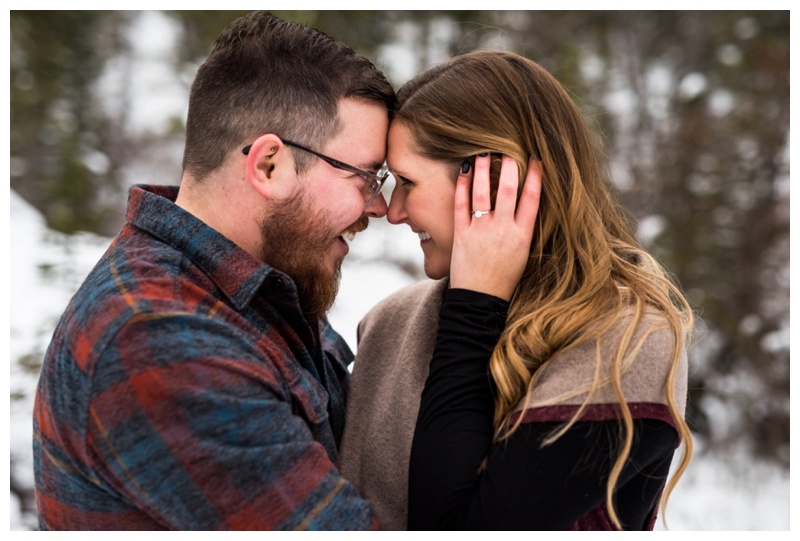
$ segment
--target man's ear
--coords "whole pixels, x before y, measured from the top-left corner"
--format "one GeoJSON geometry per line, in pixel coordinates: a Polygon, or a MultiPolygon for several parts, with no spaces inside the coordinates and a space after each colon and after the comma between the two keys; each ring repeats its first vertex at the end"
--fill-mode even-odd
{"type": "Polygon", "coordinates": [[[293,193],[296,186],[295,162],[291,153],[279,137],[273,134],[265,134],[255,140],[246,156],[245,177],[252,187],[263,197],[282,199],[293,193]]]}

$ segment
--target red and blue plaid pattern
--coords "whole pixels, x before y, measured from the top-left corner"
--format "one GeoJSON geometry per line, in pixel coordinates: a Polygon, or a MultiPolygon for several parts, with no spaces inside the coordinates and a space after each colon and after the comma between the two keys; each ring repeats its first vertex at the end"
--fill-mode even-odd
{"type": "Polygon", "coordinates": [[[343,428],[347,370],[353,352],[325,320],[310,326],[299,309],[296,290],[291,278],[259,261],[173,203],[177,187],[136,186],[131,189],[126,225],[75,295],[58,324],[44,362],[34,408],[34,454],[37,503],[41,529],[203,529],[375,529],[378,523],[368,505],[336,469],[337,451],[343,428]]]}

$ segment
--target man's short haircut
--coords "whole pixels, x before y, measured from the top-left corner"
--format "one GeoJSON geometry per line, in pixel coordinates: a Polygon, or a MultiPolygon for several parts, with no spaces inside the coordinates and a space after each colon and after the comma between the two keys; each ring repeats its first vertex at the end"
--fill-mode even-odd
{"type": "MultiPolygon", "coordinates": [[[[232,22],[217,39],[213,49],[198,71],[190,92],[183,169],[198,181],[220,166],[229,152],[249,143],[268,132],[319,150],[338,132],[337,105],[342,98],[360,98],[385,106],[391,116],[394,106],[395,94],[384,74],[367,59],[318,30],[278,18],[267,12],[254,12],[232,22]]],[[[312,157],[306,153],[297,152],[295,156],[298,172],[302,172],[312,157]]]]}

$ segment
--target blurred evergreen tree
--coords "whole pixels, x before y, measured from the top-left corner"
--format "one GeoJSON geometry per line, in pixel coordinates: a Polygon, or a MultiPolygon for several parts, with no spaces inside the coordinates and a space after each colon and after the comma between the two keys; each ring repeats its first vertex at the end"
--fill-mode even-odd
{"type": "Polygon", "coordinates": [[[81,11],[12,11],[10,15],[11,43],[11,187],[41,211],[52,228],[67,232],[89,230],[110,233],[104,226],[111,208],[101,200],[101,193],[110,186],[116,188],[119,181],[113,166],[109,145],[113,140],[105,114],[95,100],[92,87],[106,62],[125,45],[119,38],[119,28],[128,19],[125,12],[81,11]]]}
{"type": "Polygon", "coordinates": [[[789,12],[629,12],[604,14],[602,26],[587,25],[579,35],[586,51],[605,51],[599,96],[590,84],[583,87],[590,102],[608,103],[609,91],[623,87],[632,99],[632,108],[614,113],[611,150],[617,172],[625,178],[623,197],[637,219],[655,218],[661,229],[645,240],[664,264],[676,274],[702,319],[700,339],[692,356],[691,393],[688,416],[696,429],[715,443],[715,447],[746,439],[758,454],[789,464],[789,157],[789,12]]]}
{"type": "MultiPolygon", "coordinates": [[[[286,20],[293,21],[319,30],[348,45],[358,52],[373,59],[378,48],[386,40],[388,20],[387,12],[375,11],[313,11],[291,10],[271,10],[273,14],[286,20]]],[[[249,11],[189,11],[178,10],[165,12],[180,22],[184,32],[177,53],[177,60],[185,62],[201,62],[210,51],[215,41],[225,27],[234,19],[246,15],[249,11]]]]}

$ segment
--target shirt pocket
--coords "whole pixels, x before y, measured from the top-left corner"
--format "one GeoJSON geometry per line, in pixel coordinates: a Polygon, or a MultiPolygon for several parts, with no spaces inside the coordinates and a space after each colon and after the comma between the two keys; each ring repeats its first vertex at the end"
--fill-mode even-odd
{"type": "Polygon", "coordinates": [[[328,408],[329,397],[327,392],[322,385],[311,377],[299,377],[289,388],[293,413],[303,419],[311,432],[314,439],[322,444],[326,449],[331,459],[335,459],[337,455],[335,440],[331,429],[328,408]]]}

